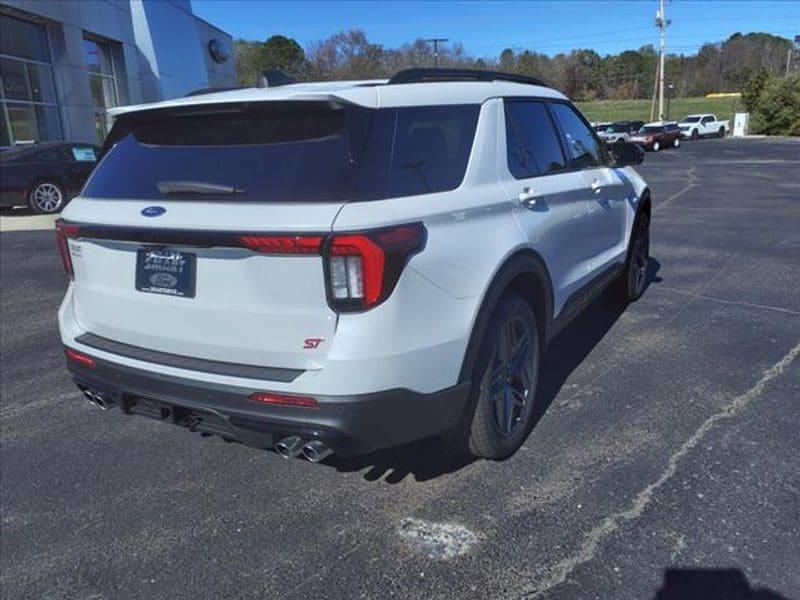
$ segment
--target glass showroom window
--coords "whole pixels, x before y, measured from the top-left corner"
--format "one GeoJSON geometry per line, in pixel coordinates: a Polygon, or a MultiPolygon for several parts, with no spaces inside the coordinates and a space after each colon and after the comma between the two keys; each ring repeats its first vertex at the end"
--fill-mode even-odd
{"type": "Polygon", "coordinates": [[[0,146],[32,143],[41,141],[62,139],[62,134],[46,30],[38,25],[0,14],[0,109],[0,146]]]}
{"type": "Polygon", "coordinates": [[[92,100],[96,110],[94,115],[95,123],[95,129],[98,143],[102,143],[109,130],[110,122],[106,109],[117,106],[117,89],[110,48],[108,44],[93,38],[84,38],[84,54],[86,63],[89,70],[89,81],[92,100]]]}

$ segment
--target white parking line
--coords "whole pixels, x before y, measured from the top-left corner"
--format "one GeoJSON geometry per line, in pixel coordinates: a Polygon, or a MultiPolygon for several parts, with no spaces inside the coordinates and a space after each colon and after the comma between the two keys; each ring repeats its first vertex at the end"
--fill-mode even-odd
{"type": "Polygon", "coordinates": [[[41,230],[53,230],[54,224],[59,215],[15,215],[11,213],[0,216],[0,232],[30,231],[41,230]]]}

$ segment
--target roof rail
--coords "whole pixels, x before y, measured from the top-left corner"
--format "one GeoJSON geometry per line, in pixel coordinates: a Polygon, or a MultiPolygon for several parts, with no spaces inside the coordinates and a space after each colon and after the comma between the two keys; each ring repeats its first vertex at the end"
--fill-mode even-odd
{"type": "Polygon", "coordinates": [[[520,75],[487,70],[424,68],[413,68],[400,71],[388,80],[388,84],[421,83],[443,81],[505,81],[549,87],[545,82],[537,78],[520,75]]]}
{"type": "Polygon", "coordinates": [[[189,97],[220,92],[235,90],[241,88],[237,86],[230,86],[226,87],[214,87],[198,89],[188,93],[183,97],[189,97]]]}
{"type": "Polygon", "coordinates": [[[263,71],[256,87],[261,88],[270,88],[293,84],[295,81],[291,76],[279,70],[267,70],[263,71]]]}

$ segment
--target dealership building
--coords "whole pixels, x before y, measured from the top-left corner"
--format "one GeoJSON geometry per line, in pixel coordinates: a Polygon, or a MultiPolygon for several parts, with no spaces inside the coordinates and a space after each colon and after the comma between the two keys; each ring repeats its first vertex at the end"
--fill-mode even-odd
{"type": "Polygon", "coordinates": [[[182,96],[197,89],[236,86],[234,45],[230,35],[193,14],[191,0],[0,0],[0,147],[52,140],[64,140],[98,144],[108,132],[110,121],[107,111],[114,106],[155,101],[182,96]]]}

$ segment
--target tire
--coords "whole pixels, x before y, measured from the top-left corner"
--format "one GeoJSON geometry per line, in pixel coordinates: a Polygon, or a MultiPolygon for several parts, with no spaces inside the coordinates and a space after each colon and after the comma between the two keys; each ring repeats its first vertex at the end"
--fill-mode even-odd
{"type": "Polygon", "coordinates": [[[673,148],[679,148],[680,146],[680,140],[679,138],[675,138],[673,141],[673,148]]]}
{"type": "Polygon", "coordinates": [[[647,273],[649,258],[649,218],[642,213],[637,219],[631,237],[629,254],[624,270],[616,284],[617,297],[628,303],[637,301],[643,294],[647,287],[647,273]]]}
{"type": "Polygon", "coordinates": [[[717,137],[722,139],[723,138],[725,137],[725,128],[720,126],[717,137]]]}
{"type": "Polygon", "coordinates": [[[691,138],[693,141],[697,141],[699,138],[699,132],[697,129],[693,129],[691,133],[691,138]]]}
{"type": "Polygon", "coordinates": [[[52,214],[60,211],[66,203],[66,196],[62,187],[58,184],[49,180],[45,180],[36,183],[29,192],[28,197],[28,204],[31,210],[38,214],[52,214]]]}
{"type": "Polygon", "coordinates": [[[659,141],[655,141],[653,144],[652,149],[654,152],[658,152],[660,149],[661,148],[660,143],[659,141]]]}
{"type": "Polygon", "coordinates": [[[472,385],[464,412],[456,427],[442,436],[446,443],[458,451],[479,458],[501,460],[513,454],[524,442],[533,424],[533,408],[539,376],[540,352],[539,332],[535,314],[529,303],[516,293],[506,293],[500,300],[493,312],[480,346],[471,377],[472,385]]]}

